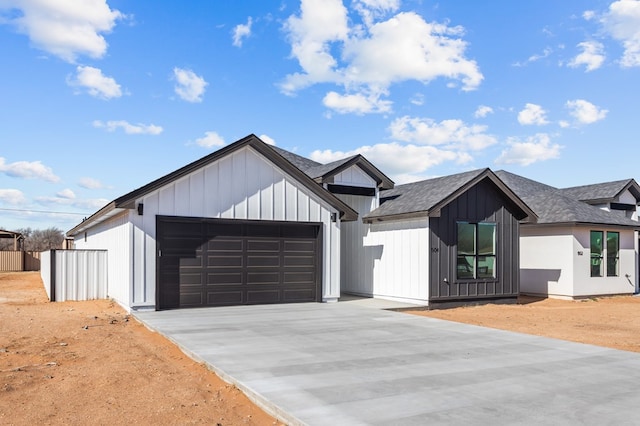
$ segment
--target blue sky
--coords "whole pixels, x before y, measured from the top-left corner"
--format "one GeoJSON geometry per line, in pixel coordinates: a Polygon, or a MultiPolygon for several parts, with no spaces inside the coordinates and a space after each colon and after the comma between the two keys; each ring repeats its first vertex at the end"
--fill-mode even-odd
{"type": "Polygon", "coordinates": [[[0,189],[0,229],[57,227],[66,231],[111,200],[253,132],[266,141],[324,163],[360,152],[398,183],[486,167],[503,169],[555,186],[564,187],[636,177],[636,130],[640,99],[640,0],[445,1],[357,0],[139,2],[94,0],[0,0],[0,189]]]}

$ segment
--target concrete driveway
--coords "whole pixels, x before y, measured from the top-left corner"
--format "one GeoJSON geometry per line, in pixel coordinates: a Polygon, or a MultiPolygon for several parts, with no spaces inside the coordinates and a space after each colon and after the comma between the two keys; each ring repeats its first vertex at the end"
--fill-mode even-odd
{"type": "Polygon", "coordinates": [[[512,425],[551,424],[600,425],[640,424],[640,354],[461,324],[385,310],[353,302],[321,303],[193,309],[135,313],[136,317],[149,327],[165,335],[195,359],[206,363],[224,379],[236,385],[267,411],[289,424],[338,425],[508,424],[512,425]]]}

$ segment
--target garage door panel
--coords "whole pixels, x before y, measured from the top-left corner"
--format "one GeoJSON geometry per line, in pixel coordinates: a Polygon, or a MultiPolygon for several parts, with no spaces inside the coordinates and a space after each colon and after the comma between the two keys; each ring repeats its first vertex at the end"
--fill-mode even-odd
{"type": "Polygon", "coordinates": [[[207,263],[209,267],[214,268],[228,268],[232,267],[234,268],[238,268],[243,266],[243,257],[238,255],[232,256],[207,256],[207,263]]]}
{"type": "Polygon", "coordinates": [[[212,286],[243,285],[243,275],[240,271],[236,273],[207,273],[207,281],[206,285],[210,287],[212,286]]]}
{"type": "Polygon", "coordinates": [[[234,239],[228,239],[217,237],[207,242],[207,250],[210,252],[242,252],[244,244],[242,240],[234,239]]]}
{"type": "Polygon", "coordinates": [[[247,252],[272,252],[280,250],[281,240],[247,240],[247,252]]]}
{"type": "Polygon", "coordinates": [[[177,257],[175,258],[179,259],[179,264],[180,268],[202,268],[203,265],[202,256],[197,256],[195,257],[177,257]]]}
{"type": "Polygon", "coordinates": [[[180,307],[198,307],[203,305],[202,292],[181,292],[180,297],[180,307]]]}
{"type": "Polygon", "coordinates": [[[207,295],[207,305],[212,306],[234,305],[245,304],[244,296],[244,292],[240,290],[236,291],[216,292],[209,292],[207,295]]]}
{"type": "Polygon", "coordinates": [[[284,301],[289,302],[306,302],[312,300],[316,297],[315,291],[311,289],[306,288],[304,289],[285,289],[283,292],[283,297],[284,301]]]}
{"type": "Polygon", "coordinates": [[[284,272],[284,283],[289,284],[295,284],[293,283],[302,284],[309,284],[314,282],[315,278],[315,274],[311,271],[307,272],[302,271],[300,272],[284,272]]]}
{"type": "Polygon", "coordinates": [[[277,303],[281,301],[281,291],[276,289],[267,289],[263,290],[247,290],[247,303],[252,304],[277,303]]]}
{"type": "Polygon", "coordinates": [[[158,297],[159,309],[185,307],[248,304],[305,302],[317,301],[321,292],[320,264],[320,224],[242,221],[219,219],[171,218],[162,224],[164,218],[159,217],[158,236],[160,255],[159,260],[158,297]],[[180,220],[201,222],[181,227],[180,220]],[[181,235],[176,229],[184,230],[185,234],[181,235]],[[168,239],[165,230],[170,234],[168,239]]]}
{"type": "Polygon", "coordinates": [[[285,256],[284,259],[284,267],[306,267],[310,268],[314,267],[316,260],[315,256],[285,256]]]}
{"type": "Polygon", "coordinates": [[[247,286],[258,284],[262,285],[263,284],[278,284],[280,281],[280,272],[248,272],[246,276],[246,282],[247,286]]]}
{"type": "Polygon", "coordinates": [[[254,267],[279,268],[280,268],[281,264],[281,259],[279,255],[253,255],[247,254],[247,267],[251,268],[254,267]]]}
{"type": "Polygon", "coordinates": [[[316,249],[315,245],[315,241],[300,241],[284,240],[284,249],[285,253],[315,253],[316,249]]]}

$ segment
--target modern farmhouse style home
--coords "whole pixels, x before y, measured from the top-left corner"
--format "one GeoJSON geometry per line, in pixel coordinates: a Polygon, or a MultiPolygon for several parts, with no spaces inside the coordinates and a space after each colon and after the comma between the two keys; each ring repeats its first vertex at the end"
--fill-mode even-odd
{"type": "Polygon", "coordinates": [[[108,250],[108,295],[127,309],[169,309],[229,305],[337,301],[343,293],[390,299],[437,307],[466,303],[514,301],[521,292],[564,297],[637,292],[638,273],[638,228],[636,209],[640,195],[640,187],[632,180],[560,190],[505,172],[482,169],[398,186],[361,154],[324,165],[266,143],[253,134],[242,139],[112,201],[68,232],[77,249],[108,250]]]}

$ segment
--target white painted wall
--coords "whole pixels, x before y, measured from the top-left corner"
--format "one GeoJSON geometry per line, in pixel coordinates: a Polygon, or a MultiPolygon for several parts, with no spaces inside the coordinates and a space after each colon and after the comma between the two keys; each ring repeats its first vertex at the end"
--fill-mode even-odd
{"type": "MultiPolygon", "coordinates": [[[[370,289],[364,287],[362,294],[376,297],[422,304],[428,304],[429,256],[429,237],[428,218],[421,218],[401,221],[373,223],[369,225],[366,233],[363,238],[364,252],[367,257],[365,261],[368,265],[372,265],[370,289]]],[[[364,270],[363,274],[370,273],[364,270]]]]}
{"type": "Polygon", "coordinates": [[[520,292],[525,294],[548,295],[571,295],[573,291],[573,256],[574,250],[573,233],[570,227],[556,227],[520,226],[520,292]]]}
{"type": "MultiPolygon", "coordinates": [[[[349,293],[367,295],[371,295],[373,287],[373,262],[374,254],[368,252],[372,248],[364,246],[364,242],[369,230],[369,225],[359,221],[341,223],[341,291],[349,293]]],[[[377,205],[376,197],[341,194],[335,195],[358,212],[361,217],[373,210],[377,205]]]]}
{"type": "Polygon", "coordinates": [[[635,247],[636,243],[634,230],[616,229],[594,226],[592,227],[575,227],[575,234],[576,248],[574,255],[578,251],[583,251],[583,256],[575,256],[574,263],[574,273],[575,277],[573,293],[571,296],[578,297],[597,295],[626,294],[634,293],[636,288],[636,264],[637,260],[635,247]],[[590,277],[590,230],[604,231],[606,236],[606,231],[615,231],[620,233],[620,244],[619,275],[615,277],[590,277]]]}
{"type": "Polygon", "coordinates": [[[156,215],[218,218],[313,222],[323,222],[323,248],[324,256],[322,276],[323,286],[323,301],[336,301],[340,294],[340,221],[331,222],[331,213],[338,212],[290,176],[286,174],[250,147],[245,147],[135,201],[144,204],[144,214],[140,217],[135,210],[125,213],[117,224],[111,222],[98,225],[89,232],[87,243],[81,243],[77,248],[107,248],[109,252],[110,284],[110,296],[125,306],[138,309],[155,307],[156,289],[156,215]],[[113,269],[119,279],[111,280],[113,269]]]}
{"type": "Polygon", "coordinates": [[[521,226],[520,249],[520,285],[521,293],[528,294],[547,295],[551,297],[583,297],[588,296],[633,293],[636,287],[637,244],[633,230],[603,228],[594,225],[593,227],[581,226],[550,227],[532,226],[521,226]],[[620,272],[618,277],[590,277],[590,230],[615,231],[620,232],[620,272]],[[630,274],[628,279],[624,274],[630,274]]]}

